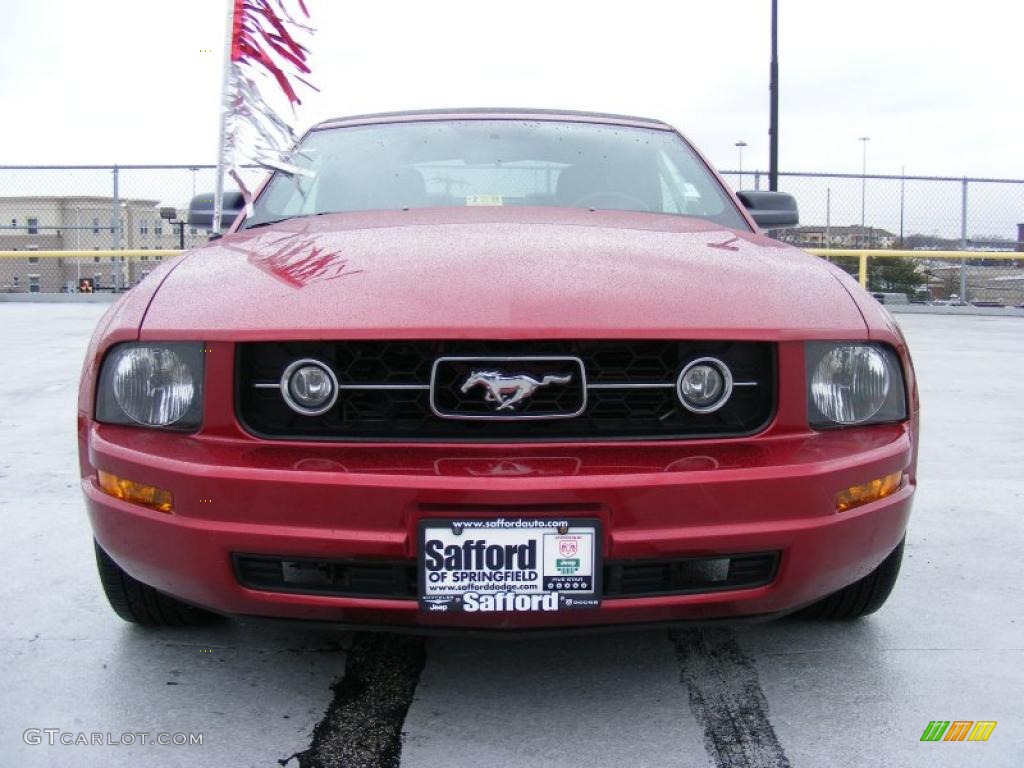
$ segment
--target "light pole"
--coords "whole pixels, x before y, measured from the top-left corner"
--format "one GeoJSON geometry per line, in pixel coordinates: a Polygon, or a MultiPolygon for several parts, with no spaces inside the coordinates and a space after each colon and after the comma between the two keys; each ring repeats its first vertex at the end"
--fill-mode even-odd
{"type": "Polygon", "coordinates": [[[778,53],[778,23],[777,0],[771,0],[771,53],[770,76],[770,123],[769,130],[770,136],[769,159],[769,189],[775,192],[778,188],[778,161],[779,135],[779,76],[778,53]]]}
{"type": "Polygon", "coordinates": [[[185,250],[184,232],[184,228],[187,222],[184,220],[178,220],[178,210],[174,207],[160,207],[160,214],[161,218],[168,221],[173,226],[178,226],[179,242],[179,249],[185,250]]]}
{"type": "Polygon", "coordinates": [[[826,194],[826,214],[825,237],[824,247],[829,248],[831,247],[831,234],[830,230],[831,224],[831,191],[830,187],[827,187],[826,194]]]}
{"type": "Polygon", "coordinates": [[[900,202],[900,225],[899,246],[900,250],[904,248],[904,224],[905,202],[905,165],[901,169],[900,202]]]}
{"type": "Polygon", "coordinates": [[[743,185],[743,149],[748,144],[744,141],[740,140],[736,142],[734,146],[738,148],[739,156],[739,176],[738,189],[742,191],[743,185]]]}
{"type": "Polygon", "coordinates": [[[858,139],[862,144],[862,186],[861,235],[863,240],[865,225],[866,199],[866,170],[867,144],[871,138],[867,136],[863,136],[858,139]]]}

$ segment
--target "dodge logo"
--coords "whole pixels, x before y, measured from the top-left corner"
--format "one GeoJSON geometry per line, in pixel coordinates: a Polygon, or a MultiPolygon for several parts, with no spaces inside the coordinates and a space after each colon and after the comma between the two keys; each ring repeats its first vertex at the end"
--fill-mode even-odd
{"type": "Polygon", "coordinates": [[[461,387],[461,392],[466,393],[475,386],[482,386],[485,390],[484,401],[496,404],[496,411],[512,410],[521,402],[533,395],[538,388],[555,384],[565,385],[572,381],[572,375],[546,375],[539,380],[527,375],[510,376],[498,371],[473,371],[466,379],[461,387]]]}

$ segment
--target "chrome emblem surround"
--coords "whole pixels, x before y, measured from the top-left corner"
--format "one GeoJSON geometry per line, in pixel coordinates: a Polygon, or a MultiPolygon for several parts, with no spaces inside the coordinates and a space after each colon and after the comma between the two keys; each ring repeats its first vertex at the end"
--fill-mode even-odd
{"type": "Polygon", "coordinates": [[[430,406],[433,413],[440,418],[474,420],[532,420],[574,418],[585,412],[587,401],[587,389],[585,368],[581,358],[568,356],[542,357],[442,357],[435,360],[431,373],[430,390],[430,406]],[[459,388],[464,395],[477,386],[483,388],[483,401],[492,404],[493,412],[486,414],[459,414],[443,411],[437,405],[435,396],[438,367],[445,362],[475,363],[470,374],[463,379],[459,388]],[[554,385],[565,385],[575,382],[577,374],[581,393],[579,408],[573,412],[549,414],[528,414],[516,413],[514,409],[541,388],[554,385]],[[565,362],[575,367],[576,371],[560,375],[550,374],[537,377],[526,374],[508,374],[503,371],[519,364],[565,362]]]}

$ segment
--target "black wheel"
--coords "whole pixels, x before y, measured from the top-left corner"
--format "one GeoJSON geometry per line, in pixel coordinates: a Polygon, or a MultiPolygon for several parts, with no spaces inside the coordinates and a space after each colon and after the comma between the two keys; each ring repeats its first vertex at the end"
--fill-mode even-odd
{"type": "Polygon", "coordinates": [[[217,619],[216,615],[182,602],[160,592],[136,580],[119,567],[98,544],[94,542],[96,559],[100,580],[109,603],[117,615],[126,621],[146,626],[163,627],[177,627],[205,625],[217,619]]]}
{"type": "Polygon", "coordinates": [[[905,541],[905,537],[899,544],[874,571],[856,582],[793,614],[796,619],[847,620],[854,619],[874,613],[884,604],[891,593],[898,577],[902,560],[905,541]]]}

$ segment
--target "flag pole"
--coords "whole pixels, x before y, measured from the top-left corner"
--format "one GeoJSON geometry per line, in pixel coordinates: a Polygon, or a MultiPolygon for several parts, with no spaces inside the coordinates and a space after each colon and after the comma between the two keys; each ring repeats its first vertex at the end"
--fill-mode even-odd
{"type": "Polygon", "coordinates": [[[224,49],[224,61],[220,102],[220,113],[217,162],[213,206],[212,232],[220,235],[223,213],[223,201],[224,175],[230,159],[226,145],[227,123],[232,107],[230,90],[234,34],[234,29],[241,0],[227,0],[228,7],[224,49]]]}

